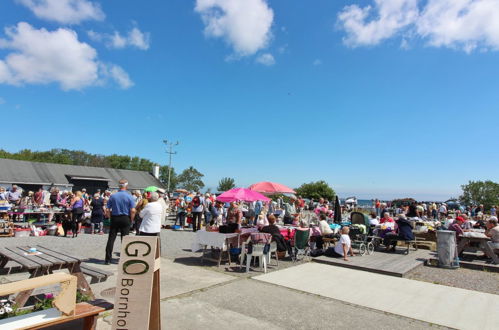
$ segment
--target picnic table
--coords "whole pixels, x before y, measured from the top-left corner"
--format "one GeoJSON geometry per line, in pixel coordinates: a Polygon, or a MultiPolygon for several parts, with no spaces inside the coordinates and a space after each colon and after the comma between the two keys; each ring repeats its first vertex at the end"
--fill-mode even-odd
{"type": "MultiPolygon", "coordinates": [[[[4,268],[10,260],[22,266],[22,270],[30,273],[30,278],[34,278],[48,274],[52,274],[54,270],[67,269],[70,274],[77,277],[77,284],[78,288],[94,299],[93,293],[85,277],[81,268],[82,259],[67,254],[67,253],[37,245],[33,247],[37,248],[37,254],[28,254],[30,247],[26,246],[10,247],[0,248],[0,268],[4,268]]],[[[16,304],[21,307],[25,305],[26,302],[32,294],[33,290],[27,290],[18,294],[16,298],[16,304]]]]}
{"type": "Polygon", "coordinates": [[[464,249],[472,243],[478,243],[479,247],[479,249],[485,252],[485,243],[491,239],[485,235],[486,234],[474,232],[473,235],[467,235],[465,231],[465,235],[461,235],[460,238],[457,249],[458,256],[459,255],[464,251],[464,249]]]}

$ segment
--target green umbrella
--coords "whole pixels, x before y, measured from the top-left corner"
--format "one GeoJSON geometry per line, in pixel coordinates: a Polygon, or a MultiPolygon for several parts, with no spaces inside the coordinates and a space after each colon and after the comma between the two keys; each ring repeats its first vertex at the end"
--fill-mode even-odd
{"type": "Polygon", "coordinates": [[[155,186],[150,186],[146,188],[143,190],[146,192],[154,192],[158,190],[159,188],[155,186]]]}

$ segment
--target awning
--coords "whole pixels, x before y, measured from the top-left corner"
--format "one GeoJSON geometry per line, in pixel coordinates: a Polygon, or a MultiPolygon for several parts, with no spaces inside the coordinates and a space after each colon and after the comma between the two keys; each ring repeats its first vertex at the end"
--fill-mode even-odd
{"type": "Polygon", "coordinates": [[[96,177],[78,176],[68,176],[73,180],[80,180],[97,181],[103,181],[108,182],[112,180],[106,178],[100,177],[96,177]]]}

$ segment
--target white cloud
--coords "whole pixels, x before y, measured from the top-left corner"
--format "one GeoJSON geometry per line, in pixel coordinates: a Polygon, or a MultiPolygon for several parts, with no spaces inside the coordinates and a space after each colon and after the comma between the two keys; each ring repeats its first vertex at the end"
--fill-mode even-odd
{"type": "Polygon", "coordinates": [[[206,36],[225,39],[233,48],[238,55],[242,56],[246,56],[254,54],[267,46],[272,36],[271,29],[274,14],[272,9],[268,5],[266,0],[196,0],[195,11],[200,14],[205,25],[204,32],[206,36]]]}
{"type": "Polygon", "coordinates": [[[318,66],[322,64],[322,60],[318,59],[315,59],[312,64],[315,66],[318,66]]]}
{"type": "Polygon", "coordinates": [[[338,23],[346,33],[344,43],[353,47],[378,44],[384,40],[398,36],[402,36],[401,48],[406,49],[409,44],[407,38],[422,38],[429,46],[459,49],[470,52],[478,48],[495,50],[499,49],[499,0],[375,0],[369,5],[362,7],[355,5],[345,6],[338,16],[338,23]]]}
{"type": "Polygon", "coordinates": [[[345,44],[352,46],[373,45],[393,36],[403,28],[414,22],[418,15],[417,0],[374,0],[374,8],[369,5],[362,8],[357,5],[346,6],[338,16],[339,21],[343,28],[348,33],[344,40],[345,44]],[[376,12],[376,17],[369,19],[373,13],[376,12]]]}
{"type": "Polygon", "coordinates": [[[266,54],[262,54],[256,58],[256,62],[263,65],[270,66],[274,65],[276,61],[275,60],[272,54],[268,53],[264,53],[266,54]]]}
{"type": "Polygon", "coordinates": [[[125,35],[125,36],[116,31],[113,34],[99,33],[91,30],[87,32],[90,39],[94,41],[103,42],[110,48],[121,49],[129,46],[139,48],[137,49],[145,50],[149,49],[150,45],[150,33],[140,31],[136,26],[125,35]]]}
{"type": "Polygon", "coordinates": [[[125,70],[119,66],[112,64],[111,64],[106,67],[107,69],[108,74],[111,79],[115,80],[122,89],[127,89],[133,86],[134,84],[125,70]]]}
{"type": "Polygon", "coordinates": [[[41,84],[58,83],[63,90],[80,89],[90,86],[101,85],[107,77],[103,72],[104,67],[115,73],[110,75],[123,89],[131,86],[117,69],[112,69],[114,65],[104,65],[98,60],[96,50],[89,45],[79,41],[76,32],[70,29],[62,28],[52,31],[44,29],[35,29],[29,23],[21,22],[15,26],[4,29],[8,39],[0,39],[0,49],[5,49],[11,51],[4,59],[0,59],[0,83],[15,85],[30,84],[41,84]]]}
{"type": "Polygon", "coordinates": [[[64,24],[78,24],[86,20],[102,20],[106,17],[98,3],[97,3],[86,0],[17,0],[17,2],[30,9],[38,18],[50,21],[53,21],[64,24]]]}
{"type": "Polygon", "coordinates": [[[112,36],[110,36],[110,42],[109,46],[112,48],[123,48],[127,45],[127,41],[126,38],[120,35],[116,30],[112,36]]]}
{"type": "Polygon", "coordinates": [[[129,44],[143,50],[147,50],[149,48],[150,42],[150,34],[141,32],[138,28],[135,27],[129,32],[128,37],[129,44]]]}
{"type": "Polygon", "coordinates": [[[417,25],[417,33],[427,39],[430,45],[438,47],[444,46],[454,48],[459,48],[469,52],[480,46],[496,50],[499,49],[499,1],[495,0],[439,0],[441,1],[430,0],[423,9],[417,25]]]}

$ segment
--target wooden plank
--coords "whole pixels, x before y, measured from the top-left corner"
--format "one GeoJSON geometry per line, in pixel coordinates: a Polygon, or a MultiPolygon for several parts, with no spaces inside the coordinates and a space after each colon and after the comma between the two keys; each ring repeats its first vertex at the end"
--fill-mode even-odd
{"type": "Polygon", "coordinates": [[[24,256],[21,256],[15,253],[14,253],[6,248],[0,248],[0,255],[4,256],[6,258],[10,261],[13,261],[19,264],[28,269],[34,269],[39,268],[42,266],[32,260],[28,259],[24,256]]]}
{"type": "Polygon", "coordinates": [[[427,257],[428,251],[415,252],[409,256],[402,254],[402,250],[398,250],[399,253],[394,254],[384,253],[376,253],[372,255],[359,256],[352,258],[347,262],[340,258],[320,257],[313,259],[315,261],[332,265],[337,266],[366,271],[401,277],[411,270],[423,264],[423,253],[425,258],[427,257]]]}
{"type": "Polygon", "coordinates": [[[0,296],[4,296],[9,294],[28,290],[34,288],[52,285],[67,281],[76,280],[73,276],[66,273],[57,273],[48,275],[14,282],[3,284],[0,285],[0,296]]]}
{"type": "MultiPolygon", "coordinates": [[[[52,262],[46,259],[41,257],[41,255],[27,255],[26,258],[35,262],[41,265],[42,267],[46,268],[50,268],[54,265],[53,264],[52,262]]],[[[22,256],[29,251],[29,247],[26,251],[21,248],[17,247],[12,247],[7,249],[22,256]]]]}
{"type": "Polygon", "coordinates": [[[83,262],[80,266],[83,272],[87,272],[86,271],[98,273],[107,276],[111,276],[115,273],[110,272],[94,267],[87,265],[89,264],[83,264],[83,262]]]}
{"type": "Polygon", "coordinates": [[[41,252],[43,252],[56,258],[58,258],[64,260],[69,263],[71,263],[80,262],[84,260],[78,258],[59,251],[48,248],[38,245],[35,247],[41,252]]]}
{"type": "MultiPolygon", "coordinates": [[[[57,258],[51,255],[41,251],[38,251],[43,253],[37,256],[48,261],[52,263],[52,265],[62,265],[66,263],[65,261],[59,258],[57,258]]],[[[30,248],[31,247],[26,246],[16,247],[24,252],[28,252],[30,248]]]]}

